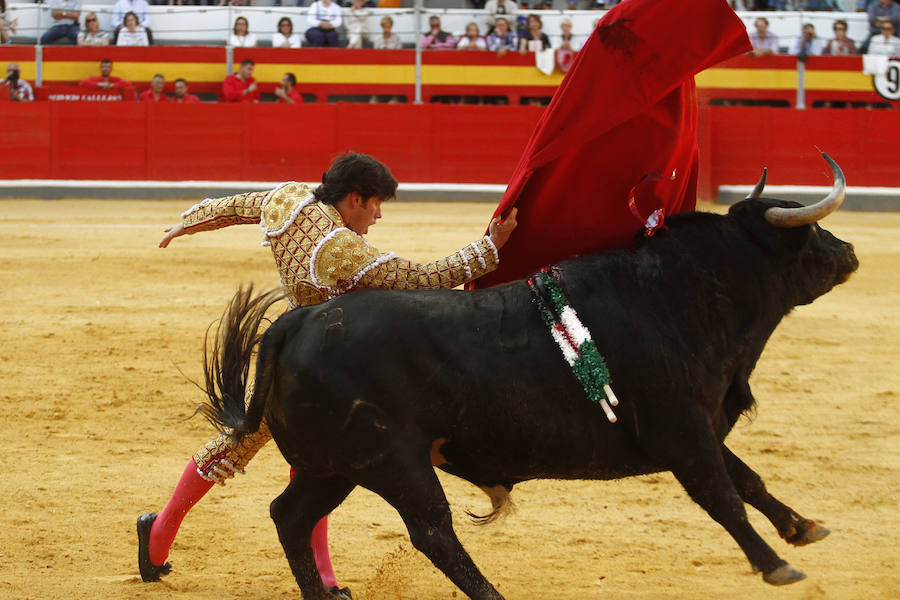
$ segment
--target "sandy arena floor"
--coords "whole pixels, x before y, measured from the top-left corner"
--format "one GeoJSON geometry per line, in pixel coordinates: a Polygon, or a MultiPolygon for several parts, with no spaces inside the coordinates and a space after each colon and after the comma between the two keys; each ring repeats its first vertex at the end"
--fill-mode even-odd
{"type": "MultiPolygon", "coordinates": [[[[142,512],[161,509],[192,452],[212,435],[210,426],[200,418],[187,419],[202,396],[179,372],[198,378],[202,335],[241,282],[271,288],[279,283],[269,251],[260,247],[260,231],[251,226],[177,239],[166,251],[155,247],[165,226],[175,223],[188,202],[100,201],[3,201],[0,219],[0,360],[3,367],[0,495],[6,507],[0,516],[0,598],[167,599],[263,599],[300,597],[268,516],[268,504],[286,484],[288,470],[273,444],[263,450],[244,476],[213,490],[188,516],[170,555],[174,572],[159,584],[142,584],[137,573],[135,519],[142,512]]],[[[518,511],[504,522],[480,528],[466,520],[463,510],[486,511],[488,499],[467,483],[442,474],[460,538],[486,576],[510,599],[555,598],[887,599],[900,597],[900,472],[898,394],[900,387],[900,277],[900,214],[844,213],[827,218],[826,228],[856,245],[862,268],[847,284],[789,316],[775,333],[754,376],[759,415],[736,426],[728,444],[765,478],[771,491],[802,514],[820,521],[833,530],[829,539],[805,548],[788,547],[759,513],[748,511],[756,528],[788,562],[807,573],[810,579],[779,590],[762,583],[728,534],[696,506],[669,474],[614,482],[530,482],[513,491],[518,511]]],[[[463,597],[410,543],[397,514],[377,496],[358,489],[331,517],[332,554],[339,576],[359,600],[429,599],[463,597]]],[[[384,221],[368,236],[374,245],[411,258],[430,259],[447,254],[480,234],[493,207],[485,204],[387,204],[384,221]]]]}

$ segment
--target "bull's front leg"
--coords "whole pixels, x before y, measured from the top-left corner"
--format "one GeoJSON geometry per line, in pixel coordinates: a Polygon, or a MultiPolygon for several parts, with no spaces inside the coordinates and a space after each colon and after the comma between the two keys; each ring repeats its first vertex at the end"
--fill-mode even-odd
{"type": "Polygon", "coordinates": [[[804,518],[770,494],[760,476],[723,445],[721,449],[726,468],[734,485],[742,499],[765,515],[776,528],[781,537],[792,545],[801,546],[821,540],[829,534],[829,530],[810,519],[804,518]]]}
{"type": "Polygon", "coordinates": [[[805,575],[782,560],[751,526],[742,501],[726,469],[721,448],[707,417],[698,407],[681,405],[678,415],[658,413],[649,417],[642,440],[648,452],[669,468],[691,497],[717,522],[725,528],[743,550],[755,571],[761,571],[766,582],[775,585],[783,585],[804,579],[805,575]]]}

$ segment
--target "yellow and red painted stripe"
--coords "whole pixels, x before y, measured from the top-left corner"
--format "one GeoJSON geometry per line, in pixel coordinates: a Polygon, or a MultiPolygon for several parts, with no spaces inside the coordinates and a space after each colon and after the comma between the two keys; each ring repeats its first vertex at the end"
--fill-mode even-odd
{"type": "MultiPolygon", "coordinates": [[[[381,51],[340,49],[308,49],[241,48],[233,50],[233,70],[237,69],[242,59],[249,58],[256,62],[254,75],[265,90],[271,90],[287,71],[295,74],[303,91],[311,93],[412,93],[416,78],[415,55],[412,50],[381,51]]],[[[193,91],[216,91],[226,75],[227,51],[225,47],[190,47],[162,46],[138,48],[102,47],[43,47],[42,64],[43,83],[50,85],[68,85],[98,74],[100,60],[107,57],[114,62],[114,75],[134,82],[138,89],[147,87],[154,74],[162,73],[170,83],[179,76],[187,79],[193,91]]],[[[532,55],[509,54],[499,57],[492,53],[463,53],[452,51],[429,51],[422,54],[422,83],[426,96],[443,93],[522,95],[551,95],[564,76],[557,71],[548,77],[535,68],[532,55]]],[[[727,97],[756,97],[793,98],[798,84],[796,57],[790,56],[758,57],[744,54],[698,74],[696,80],[700,98],[727,97]]],[[[878,101],[871,77],[862,74],[862,57],[810,57],[805,68],[805,86],[808,97],[878,101]]],[[[0,46],[0,62],[18,62],[26,79],[34,80],[37,66],[34,47],[0,46]]]]}

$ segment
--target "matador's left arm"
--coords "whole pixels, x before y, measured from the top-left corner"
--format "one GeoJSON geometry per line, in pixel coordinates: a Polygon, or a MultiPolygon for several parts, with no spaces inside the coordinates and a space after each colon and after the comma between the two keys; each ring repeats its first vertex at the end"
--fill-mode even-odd
{"type": "Polygon", "coordinates": [[[496,269],[499,262],[497,249],[489,237],[485,237],[444,258],[425,264],[416,263],[403,258],[395,257],[393,253],[383,253],[368,245],[362,236],[343,228],[333,232],[315,251],[312,261],[311,277],[317,287],[334,296],[356,289],[372,288],[389,289],[448,289],[464,284],[496,269]]]}

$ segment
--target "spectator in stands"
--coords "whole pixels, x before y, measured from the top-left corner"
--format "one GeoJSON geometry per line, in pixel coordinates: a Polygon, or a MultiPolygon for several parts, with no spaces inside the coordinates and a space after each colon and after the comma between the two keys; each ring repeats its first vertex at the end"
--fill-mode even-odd
{"type": "Polygon", "coordinates": [[[149,38],[146,29],[139,24],[138,16],[132,12],[127,12],[124,18],[124,26],[119,30],[116,41],[116,46],[149,46],[149,38]]]}
{"type": "Polygon", "coordinates": [[[867,12],[870,29],[869,30],[869,36],[860,49],[860,53],[867,53],[868,46],[871,40],[882,33],[882,24],[885,22],[892,22],[894,31],[900,30],[900,5],[890,0],[878,0],[867,7],[867,12]]]}
{"type": "Polygon", "coordinates": [[[62,41],[61,43],[75,45],[79,30],[79,23],[81,4],[81,0],[50,0],[49,4],[51,16],[55,23],[40,37],[40,45],[47,45],[62,41]]]}
{"type": "Polygon", "coordinates": [[[546,50],[552,48],[549,38],[542,30],[542,19],[536,14],[532,13],[527,16],[527,29],[524,35],[519,38],[519,51],[522,55],[529,51],[546,50]]]}
{"type": "Polygon", "coordinates": [[[250,59],[244,59],[241,64],[237,74],[228,75],[225,79],[223,84],[222,97],[225,102],[259,102],[259,91],[255,80],[252,76],[255,66],[255,62],[250,59]]]}
{"type": "Polygon", "coordinates": [[[7,75],[1,84],[9,89],[2,93],[8,93],[9,101],[26,102],[33,101],[34,97],[33,90],[30,84],[20,76],[21,72],[19,65],[16,63],[10,63],[7,67],[7,75]]]}
{"type": "Polygon", "coordinates": [[[493,32],[488,35],[486,42],[488,50],[496,52],[498,56],[503,56],[506,52],[517,50],[518,46],[516,35],[510,29],[509,21],[504,17],[496,17],[495,24],[493,32]]]}
{"type": "Polygon", "coordinates": [[[830,55],[855,55],[857,51],[853,40],[847,37],[848,24],[846,20],[841,19],[834,21],[833,28],[835,37],[827,42],[824,53],[830,55]]]}
{"type": "Polygon", "coordinates": [[[196,95],[188,93],[188,84],[184,78],[177,78],[174,82],[174,94],[171,100],[176,103],[199,103],[200,99],[196,95]]]}
{"type": "Polygon", "coordinates": [[[365,6],[365,0],[352,0],[350,11],[346,24],[348,35],[348,48],[363,48],[364,44],[368,39],[366,29],[366,23],[368,18],[373,12],[365,6]]]}
{"type": "Polygon", "coordinates": [[[139,94],[138,100],[144,102],[169,102],[169,97],[164,93],[165,79],[162,74],[155,74],[152,79],[150,88],[139,94]]]}
{"type": "Polygon", "coordinates": [[[280,87],[276,87],[274,91],[280,102],[291,104],[302,104],[304,100],[296,86],[297,82],[296,77],[293,73],[288,72],[283,76],[280,87]]]}
{"type": "Polygon", "coordinates": [[[114,88],[128,87],[132,85],[131,82],[125,80],[111,75],[113,68],[113,64],[111,60],[106,58],[101,60],[99,68],[101,74],[87,79],[80,82],[79,85],[83,87],[94,88],[98,88],[104,90],[110,90],[114,88]]]}
{"type": "Polygon", "coordinates": [[[421,41],[421,45],[422,49],[451,49],[456,47],[456,41],[451,34],[442,30],[441,27],[440,17],[432,15],[429,19],[429,31],[422,36],[421,41]]]}
{"type": "Polygon", "coordinates": [[[457,45],[457,49],[472,51],[485,51],[487,48],[485,40],[481,37],[479,29],[475,22],[471,22],[466,25],[465,34],[459,38],[457,45]]]}
{"type": "Polygon", "coordinates": [[[240,16],[235,19],[233,27],[233,32],[229,39],[228,45],[234,47],[255,47],[257,44],[257,39],[255,35],[249,32],[249,26],[248,21],[244,16],[240,16]]]}
{"type": "Polygon", "coordinates": [[[554,50],[554,58],[556,66],[561,72],[566,73],[574,61],[575,57],[581,46],[572,32],[572,21],[565,17],[560,23],[561,32],[560,39],[560,45],[554,50]]]}
{"type": "Polygon", "coordinates": [[[309,6],[307,19],[309,27],[304,34],[309,45],[315,47],[338,47],[340,42],[337,30],[342,24],[341,9],[339,5],[331,0],[317,0],[309,6]]]}
{"type": "Polygon", "coordinates": [[[0,0],[0,44],[5,44],[9,42],[9,37],[10,33],[16,33],[16,28],[18,24],[18,19],[9,19],[7,12],[6,0],[0,0]]]}
{"type": "Polygon", "coordinates": [[[757,56],[762,56],[776,54],[779,52],[778,36],[768,31],[769,23],[765,17],[759,17],[754,22],[755,32],[749,34],[749,36],[753,49],[751,53],[757,56]]]}
{"type": "Polygon", "coordinates": [[[152,41],[152,34],[150,28],[151,18],[150,20],[149,6],[147,0],[117,0],[113,8],[111,20],[111,24],[115,29],[114,39],[113,43],[117,45],[117,37],[124,25],[126,14],[130,12],[135,14],[139,20],[139,25],[145,29],[148,40],[148,46],[152,41]]]}
{"type": "Polygon", "coordinates": [[[895,27],[893,23],[889,21],[884,21],[881,25],[881,35],[870,38],[869,46],[867,54],[876,55],[885,55],[895,57],[900,57],[900,38],[894,35],[895,27]]]}
{"type": "Polygon", "coordinates": [[[573,24],[569,18],[563,18],[560,23],[561,32],[559,49],[568,50],[576,54],[581,48],[581,43],[572,32],[573,24]]]}
{"type": "Polygon", "coordinates": [[[519,8],[518,4],[512,0],[488,0],[485,5],[484,9],[487,14],[486,20],[487,28],[487,34],[492,33],[496,25],[496,20],[498,16],[502,16],[508,19],[507,24],[510,19],[514,20],[519,8]]]}
{"type": "Polygon", "coordinates": [[[82,46],[107,46],[111,43],[109,33],[100,30],[98,18],[95,12],[88,12],[85,18],[85,26],[83,30],[79,32],[77,39],[77,45],[82,46]]]}
{"type": "Polygon", "coordinates": [[[299,34],[293,33],[293,24],[291,19],[287,17],[282,17],[278,22],[277,29],[279,30],[272,36],[272,48],[301,48],[301,40],[299,34]]]}
{"type": "Polygon", "coordinates": [[[381,35],[375,37],[373,41],[373,45],[375,49],[402,49],[402,42],[399,36],[392,32],[393,20],[391,17],[386,15],[381,19],[380,23],[382,31],[381,35]]]}
{"type": "Polygon", "coordinates": [[[866,10],[868,17],[870,28],[870,35],[877,35],[882,33],[881,26],[884,22],[889,22],[893,23],[895,32],[900,26],[900,6],[896,1],[888,0],[877,0],[869,2],[866,10]]]}
{"type": "Polygon", "coordinates": [[[799,60],[804,60],[807,56],[823,54],[825,45],[824,41],[816,35],[814,24],[807,23],[802,26],[801,35],[796,38],[793,42],[789,53],[798,56],[799,60]]]}

